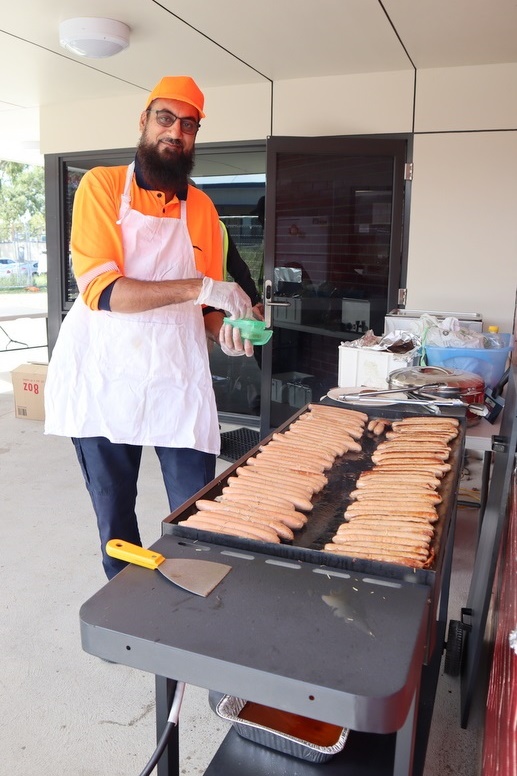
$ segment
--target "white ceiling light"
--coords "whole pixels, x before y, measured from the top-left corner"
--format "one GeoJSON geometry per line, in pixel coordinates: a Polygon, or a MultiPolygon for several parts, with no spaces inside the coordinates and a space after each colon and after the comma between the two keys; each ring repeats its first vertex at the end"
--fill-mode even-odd
{"type": "Polygon", "coordinates": [[[59,29],[60,45],[75,54],[89,58],[103,58],[115,55],[124,49],[129,45],[130,28],[122,22],[105,18],[83,17],[66,20],[60,23],[59,29]]]}

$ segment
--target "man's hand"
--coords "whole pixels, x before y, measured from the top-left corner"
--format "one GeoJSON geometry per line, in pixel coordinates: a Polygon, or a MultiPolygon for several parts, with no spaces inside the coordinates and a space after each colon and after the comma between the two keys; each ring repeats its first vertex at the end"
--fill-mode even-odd
{"type": "Polygon", "coordinates": [[[251,311],[252,305],[250,299],[237,283],[221,281],[217,281],[206,276],[203,278],[201,291],[195,302],[197,304],[204,304],[227,312],[234,318],[246,318],[252,317],[251,311]]]}
{"type": "Polygon", "coordinates": [[[254,349],[252,344],[248,339],[242,340],[240,329],[229,324],[223,324],[219,333],[219,341],[222,351],[228,356],[240,356],[245,355],[249,357],[253,355],[254,349]]]}

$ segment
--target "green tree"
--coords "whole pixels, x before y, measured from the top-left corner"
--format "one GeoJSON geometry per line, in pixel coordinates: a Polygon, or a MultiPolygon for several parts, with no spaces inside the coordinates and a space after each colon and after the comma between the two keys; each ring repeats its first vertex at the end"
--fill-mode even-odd
{"type": "Polygon", "coordinates": [[[32,240],[41,240],[45,232],[45,207],[44,174],[43,168],[9,161],[0,161],[0,241],[14,241],[17,234],[27,235],[32,240]]]}

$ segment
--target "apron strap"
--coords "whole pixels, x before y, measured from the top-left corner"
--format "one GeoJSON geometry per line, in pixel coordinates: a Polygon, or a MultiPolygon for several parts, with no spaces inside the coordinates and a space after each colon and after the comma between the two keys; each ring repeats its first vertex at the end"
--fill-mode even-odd
{"type": "Polygon", "coordinates": [[[135,167],[135,162],[133,161],[127,168],[124,190],[121,196],[121,202],[119,212],[119,218],[116,222],[117,225],[120,225],[131,209],[131,202],[130,189],[135,167]]]}

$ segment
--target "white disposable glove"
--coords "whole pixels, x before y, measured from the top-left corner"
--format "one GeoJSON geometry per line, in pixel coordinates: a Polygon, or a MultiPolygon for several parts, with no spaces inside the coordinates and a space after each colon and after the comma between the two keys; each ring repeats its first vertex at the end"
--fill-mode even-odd
{"type": "Polygon", "coordinates": [[[219,333],[219,341],[221,349],[226,355],[231,357],[244,355],[249,356],[253,356],[254,348],[250,340],[244,339],[243,341],[239,328],[235,327],[230,324],[223,324],[219,333]]]}
{"type": "Polygon", "coordinates": [[[206,276],[203,278],[201,291],[194,303],[208,305],[220,310],[224,310],[234,318],[247,318],[252,317],[251,309],[252,305],[251,300],[238,284],[233,282],[217,281],[206,276]]]}

